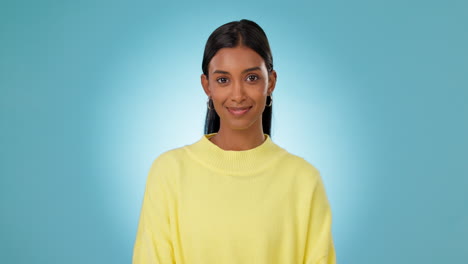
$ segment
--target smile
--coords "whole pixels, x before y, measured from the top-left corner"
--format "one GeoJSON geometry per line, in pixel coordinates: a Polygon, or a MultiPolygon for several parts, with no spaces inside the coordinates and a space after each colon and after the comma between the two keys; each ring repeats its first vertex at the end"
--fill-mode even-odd
{"type": "Polygon", "coordinates": [[[252,107],[235,108],[228,108],[230,107],[227,108],[229,112],[235,116],[241,116],[247,113],[252,107]]]}

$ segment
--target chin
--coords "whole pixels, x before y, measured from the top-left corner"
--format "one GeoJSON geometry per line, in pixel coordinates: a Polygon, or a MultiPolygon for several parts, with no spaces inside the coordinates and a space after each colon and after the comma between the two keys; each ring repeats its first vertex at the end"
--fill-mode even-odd
{"type": "Polygon", "coordinates": [[[227,124],[228,124],[229,129],[234,130],[248,130],[259,120],[229,120],[227,124]]]}

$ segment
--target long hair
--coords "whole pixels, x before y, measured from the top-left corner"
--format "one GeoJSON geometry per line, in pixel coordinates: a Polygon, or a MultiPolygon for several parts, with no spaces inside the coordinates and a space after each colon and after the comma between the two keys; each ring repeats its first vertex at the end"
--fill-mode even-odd
{"type": "MultiPolygon", "coordinates": [[[[273,69],[273,59],[266,34],[260,26],[254,22],[246,19],[227,23],[215,29],[209,37],[205,46],[202,64],[202,70],[208,79],[208,66],[210,61],[221,48],[233,48],[241,45],[240,40],[242,40],[242,45],[246,46],[258,53],[264,60],[269,74],[273,69]]],[[[204,132],[206,134],[218,132],[220,127],[220,117],[216,112],[213,105],[212,100],[210,100],[209,105],[211,109],[207,109],[204,132]]],[[[268,106],[270,103],[271,97],[267,95],[266,106],[262,114],[262,122],[263,132],[271,137],[272,106],[268,106]]]]}

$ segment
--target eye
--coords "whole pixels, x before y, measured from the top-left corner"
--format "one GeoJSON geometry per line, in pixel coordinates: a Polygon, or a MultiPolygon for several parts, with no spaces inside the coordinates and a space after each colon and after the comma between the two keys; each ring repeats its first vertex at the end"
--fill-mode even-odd
{"type": "Polygon", "coordinates": [[[227,82],[227,78],[223,77],[218,78],[216,80],[217,82],[222,84],[227,82]]]}
{"type": "Polygon", "coordinates": [[[255,81],[259,79],[260,78],[256,75],[252,75],[254,74],[250,75],[246,78],[250,81],[255,81]]]}

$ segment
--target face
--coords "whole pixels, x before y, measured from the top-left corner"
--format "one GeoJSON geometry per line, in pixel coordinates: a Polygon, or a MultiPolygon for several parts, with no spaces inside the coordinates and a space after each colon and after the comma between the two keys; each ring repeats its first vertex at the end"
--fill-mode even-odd
{"type": "Polygon", "coordinates": [[[209,63],[208,72],[209,70],[208,78],[203,73],[201,76],[201,82],[206,94],[212,98],[215,110],[220,117],[220,131],[225,129],[238,130],[262,129],[262,114],[266,105],[266,98],[274,91],[276,80],[276,71],[268,72],[265,63],[262,57],[253,50],[244,46],[239,46],[234,48],[223,48],[219,50],[209,63]]]}

